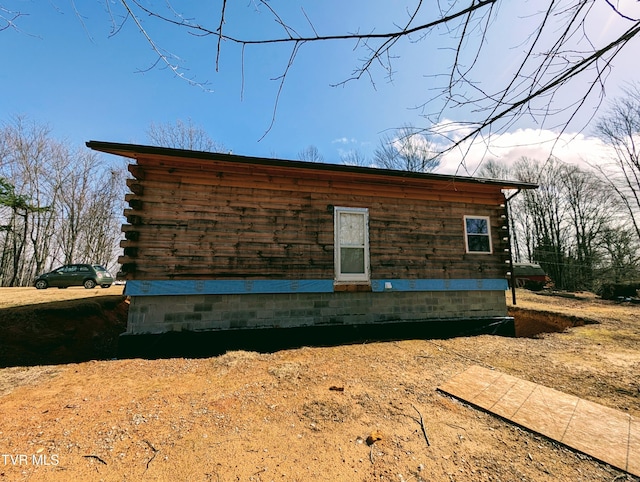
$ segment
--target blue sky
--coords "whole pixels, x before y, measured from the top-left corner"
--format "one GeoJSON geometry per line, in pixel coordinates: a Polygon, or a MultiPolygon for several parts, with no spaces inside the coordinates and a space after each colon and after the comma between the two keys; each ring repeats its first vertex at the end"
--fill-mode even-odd
{"type": "MultiPolygon", "coordinates": [[[[373,69],[373,84],[367,77],[336,88],[330,86],[348,78],[365,53],[351,42],[327,42],[304,45],[288,74],[279,102],[274,127],[263,137],[270,124],[279,83],[273,79],[283,73],[291,50],[280,47],[252,47],[245,50],[243,63],[240,47],[224,42],[218,72],[215,67],[216,45],[215,37],[196,37],[174,27],[142,18],[145,27],[160,47],[178,56],[185,76],[206,83],[205,89],[181,80],[166,68],[149,69],[157,57],[130,20],[114,36],[104,0],[75,1],[0,0],[0,8],[26,13],[16,20],[17,28],[0,31],[0,47],[3,62],[0,71],[0,123],[9,120],[11,115],[26,115],[31,120],[51,126],[54,135],[78,146],[89,140],[147,143],[146,131],[151,123],[166,123],[190,119],[235,154],[271,157],[292,158],[309,145],[317,146],[327,162],[339,162],[340,154],[355,148],[369,156],[383,133],[408,123],[418,126],[428,124],[417,107],[434,94],[432,88],[442,80],[432,76],[449,70],[451,37],[441,28],[419,42],[415,37],[397,44],[393,81],[388,81],[382,68],[373,69]]],[[[328,1],[270,2],[288,23],[295,24],[303,34],[311,32],[301,7],[321,34],[348,32],[386,31],[407,20],[407,3],[394,0],[328,1]]],[[[487,44],[489,55],[495,49],[496,59],[486,58],[476,71],[486,89],[511,76],[509,55],[520,48],[530,20],[522,5],[534,8],[535,2],[511,2],[502,4],[487,44]]],[[[255,38],[282,34],[282,30],[263,6],[247,1],[229,3],[224,31],[230,35],[255,38]]],[[[538,140],[558,130],[523,118],[495,143],[494,155],[512,158],[523,154],[513,147],[525,144],[529,150],[538,140]]],[[[634,55],[638,53],[637,43],[615,62],[606,90],[610,98],[620,94],[620,88],[637,78],[634,55]]],[[[593,141],[590,137],[587,112],[576,120],[564,136],[576,147],[560,146],[568,159],[580,151],[593,152],[593,141]],[[574,134],[586,125],[584,137],[574,134]]],[[[191,16],[214,30],[219,22],[220,1],[205,2],[175,2],[191,16]]],[[[627,26],[602,3],[601,24],[593,26],[597,37],[604,37],[627,26]]],[[[470,113],[461,108],[445,117],[454,122],[465,122],[470,113]]],[[[451,156],[442,166],[453,170],[460,157],[451,156]]],[[[116,14],[122,10],[118,2],[110,2],[116,14]]],[[[479,159],[487,155],[478,151],[473,154],[479,159]]],[[[158,1],[145,1],[149,5],[166,3],[158,1]]]]}

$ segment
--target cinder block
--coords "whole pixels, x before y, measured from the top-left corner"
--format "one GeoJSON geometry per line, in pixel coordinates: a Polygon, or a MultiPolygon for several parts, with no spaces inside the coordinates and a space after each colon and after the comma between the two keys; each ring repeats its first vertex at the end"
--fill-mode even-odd
{"type": "Polygon", "coordinates": [[[180,322],[184,320],[184,314],[182,313],[165,313],[163,317],[163,321],[167,323],[173,323],[180,322]]]}
{"type": "Polygon", "coordinates": [[[213,303],[198,303],[194,304],[194,312],[209,312],[213,310],[213,303]]]}
{"type": "Polygon", "coordinates": [[[275,319],[275,315],[273,310],[264,309],[256,312],[256,317],[259,319],[275,319]]]}
{"type": "Polygon", "coordinates": [[[232,319],[230,322],[229,327],[233,329],[242,328],[246,328],[248,325],[248,320],[245,318],[239,318],[235,319],[232,319]]]}

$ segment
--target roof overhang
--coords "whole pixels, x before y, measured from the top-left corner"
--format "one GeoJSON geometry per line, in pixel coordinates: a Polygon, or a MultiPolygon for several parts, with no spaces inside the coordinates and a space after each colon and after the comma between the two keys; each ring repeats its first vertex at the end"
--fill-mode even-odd
{"type": "Polygon", "coordinates": [[[501,189],[535,189],[539,186],[533,183],[462,176],[427,173],[421,173],[406,171],[323,163],[244,156],[232,154],[207,152],[143,145],[97,141],[87,141],[86,146],[94,150],[133,159],[144,157],[154,157],[208,161],[222,161],[234,163],[249,164],[310,170],[359,174],[364,177],[371,176],[387,176],[391,178],[416,179],[462,183],[478,184],[495,187],[501,189]]]}

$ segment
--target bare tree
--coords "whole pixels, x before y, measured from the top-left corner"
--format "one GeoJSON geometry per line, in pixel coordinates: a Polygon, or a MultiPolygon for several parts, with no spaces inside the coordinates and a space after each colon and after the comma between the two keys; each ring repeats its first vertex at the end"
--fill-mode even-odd
{"type": "Polygon", "coordinates": [[[26,242],[26,234],[28,227],[28,214],[32,207],[25,196],[15,194],[15,186],[0,177],[0,213],[4,215],[3,220],[4,224],[0,225],[0,233],[3,239],[2,250],[0,261],[0,282],[8,282],[9,286],[15,284],[19,271],[26,242]]]}
{"type": "Polygon", "coordinates": [[[84,225],[80,235],[77,253],[78,258],[101,264],[114,271],[118,254],[121,250],[119,243],[122,238],[121,231],[122,219],[121,214],[124,208],[126,171],[123,166],[101,167],[93,172],[90,196],[84,209],[85,217],[84,225]]]}
{"type": "Polygon", "coordinates": [[[480,167],[478,171],[478,176],[490,179],[503,180],[507,180],[512,177],[512,173],[510,168],[506,164],[501,162],[494,159],[487,159],[480,167]]]}
{"type": "Polygon", "coordinates": [[[600,244],[607,258],[602,270],[602,275],[603,279],[616,283],[632,280],[639,279],[640,275],[640,250],[639,241],[634,231],[623,226],[611,227],[604,230],[600,244]]]}
{"type": "Polygon", "coordinates": [[[509,204],[511,237],[516,260],[540,263],[560,289],[595,289],[598,279],[598,274],[611,271],[613,262],[619,265],[634,256],[620,252],[618,243],[620,224],[623,220],[616,216],[617,209],[616,203],[611,201],[612,191],[597,174],[552,158],[544,162],[522,157],[510,168],[496,161],[489,161],[481,169],[481,175],[496,178],[511,178],[539,184],[539,189],[524,191],[510,200],[509,204]]]}
{"type": "Polygon", "coordinates": [[[56,235],[63,256],[62,263],[67,264],[89,260],[86,258],[78,256],[80,249],[79,244],[83,235],[89,228],[93,221],[88,214],[88,209],[95,195],[99,195],[94,188],[94,173],[98,168],[98,157],[92,152],[86,153],[82,151],[71,154],[67,151],[61,154],[57,159],[57,167],[56,171],[58,188],[60,193],[57,212],[62,221],[56,235]]]}
{"type": "Polygon", "coordinates": [[[340,159],[342,164],[353,166],[366,167],[370,167],[372,163],[368,161],[366,155],[359,150],[355,149],[356,150],[350,150],[345,153],[341,154],[340,159]]]}
{"type": "Polygon", "coordinates": [[[618,208],[617,203],[611,201],[611,192],[603,181],[592,172],[588,172],[575,166],[565,165],[559,175],[562,188],[562,197],[567,209],[567,222],[571,227],[571,240],[567,255],[572,269],[570,275],[572,279],[565,282],[568,288],[594,290],[595,271],[600,267],[602,255],[601,249],[604,233],[610,231],[614,225],[615,215],[618,208]]]}
{"type": "Polygon", "coordinates": [[[539,188],[535,190],[527,190],[521,194],[527,221],[525,239],[527,244],[526,251],[529,260],[539,262],[559,287],[564,288],[564,265],[568,244],[568,229],[565,222],[566,207],[561,196],[562,189],[560,175],[562,168],[559,162],[553,158],[542,164],[532,159],[521,158],[513,169],[518,180],[539,183],[539,188]]]}
{"type": "Polygon", "coordinates": [[[596,134],[612,149],[615,154],[609,166],[597,166],[600,171],[621,202],[623,207],[629,215],[629,220],[638,240],[640,240],[640,84],[635,84],[625,90],[625,96],[614,101],[608,110],[598,122],[596,126],[596,134]]]}
{"type": "Polygon", "coordinates": [[[11,285],[19,285],[29,282],[32,270],[41,269],[49,253],[54,226],[55,216],[51,208],[55,195],[49,184],[53,177],[52,164],[55,147],[51,141],[49,129],[18,116],[14,118],[0,129],[0,174],[14,186],[14,202],[8,215],[7,225],[12,226],[5,233],[0,261],[0,268],[3,273],[3,283],[11,285]]]}
{"type": "Polygon", "coordinates": [[[147,131],[147,136],[151,144],[156,146],[210,152],[225,152],[226,149],[224,145],[212,139],[205,130],[200,127],[195,125],[190,118],[185,122],[179,119],[174,123],[167,123],[161,124],[152,123],[147,131]]]}
{"type": "Polygon", "coordinates": [[[116,246],[121,235],[119,227],[122,208],[125,171],[123,167],[105,167],[95,153],[84,150],[72,150],[65,144],[54,139],[47,128],[17,116],[12,121],[0,126],[0,234],[0,284],[11,286],[30,284],[35,275],[56,264],[75,262],[99,262],[114,267],[117,257],[116,246]]]}
{"type": "Polygon", "coordinates": [[[380,140],[379,144],[374,153],[374,164],[385,169],[400,170],[415,172],[429,172],[437,168],[440,163],[435,148],[425,135],[419,132],[411,125],[407,125],[397,130],[392,134],[386,134],[380,140]]]}
{"type": "Polygon", "coordinates": [[[302,150],[298,152],[298,159],[309,162],[322,163],[324,162],[324,157],[319,151],[317,147],[313,145],[309,145],[309,146],[302,150]]]}
{"type": "Polygon", "coordinates": [[[124,165],[115,167],[103,165],[101,158],[94,152],[84,149],[61,151],[56,160],[56,184],[60,193],[55,207],[58,218],[58,226],[55,237],[61,257],[60,261],[66,264],[77,262],[99,263],[111,268],[115,266],[121,233],[121,214],[124,207],[125,174],[124,165]]]}

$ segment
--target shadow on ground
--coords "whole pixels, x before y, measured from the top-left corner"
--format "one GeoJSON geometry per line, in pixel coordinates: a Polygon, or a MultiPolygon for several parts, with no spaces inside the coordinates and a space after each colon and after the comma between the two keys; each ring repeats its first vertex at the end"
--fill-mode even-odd
{"type": "Polygon", "coordinates": [[[44,365],[79,362],[95,359],[109,359],[117,356],[117,341],[120,334],[126,330],[128,303],[125,296],[101,296],[88,299],[61,301],[0,309],[0,367],[15,366],[44,365]]]}
{"type": "Polygon", "coordinates": [[[266,328],[222,331],[194,332],[187,331],[145,335],[121,336],[119,342],[119,356],[124,358],[131,357],[154,358],[181,357],[201,357],[216,356],[231,350],[247,350],[265,353],[308,346],[329,346],[414,339],[430,339],[489,334],[508,336],[514,336],[513,320],[501,318],[493,320],[480,319],[468,320],[383,323],[379,324],[310,326],[294,328],[266,328]]]}
{"type": "Polygon", "coordinates": [[[407,339],[445,338],[455,336],[470,336],[488,333],[513,337],[513,321],[504,319],[484,320],[436,321],[353,326],[331,326],[203,332],[174,332],[158,335],[121,336],[126,330],[128,310],[128,303],[125,296],[103,296],[94,298],[54,302],[0,309],[0,367],[66,364],[98,359],[129,358],[207,357],[222,354],[230,350],[249,350],[263,353],[306,346],[327,346],[407,339]]]}
{"type": "Polygon", "coordinates": [[[535,337],[543,333],[563,331],[592,321],[581,318],[515,308],[510,308],[509,313],[515,320],[499,318],[492,320],[470,320],[388,323],[377,325],[305,327],[205,332],[172,332],[159,335],[121,336],[126,330],[129,303],[124,296],[102,296],[88,299],[63,301],[0,309],[0,367],[65,364],[82,362],[95,359],[131,358],[206,357],[219,355],[231,350],[250,350],[264,353],[307,346],[334,346],[348,344],[410,339],[430,339],[491,334],[504,336],[535,337]]]}

